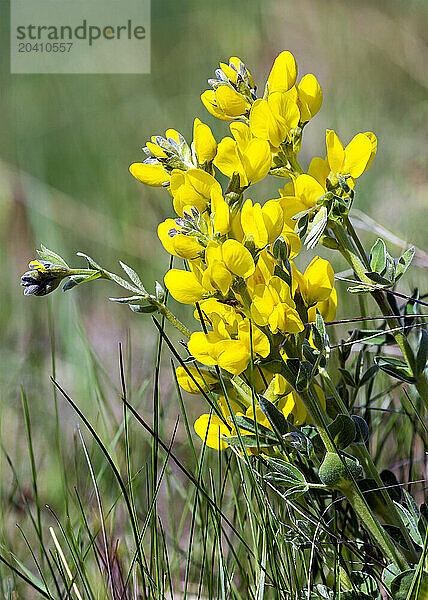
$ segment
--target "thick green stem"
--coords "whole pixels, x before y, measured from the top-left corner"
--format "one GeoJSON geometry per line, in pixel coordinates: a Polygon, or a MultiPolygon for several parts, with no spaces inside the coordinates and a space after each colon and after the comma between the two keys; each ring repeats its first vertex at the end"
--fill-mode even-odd
{"type": "MultiPolygon", "coordinates": [[[[351,478],[346,487],[341,489],[356,512],[367,530],[375,540],[386,556],[392,562],[402,571],[408,568],[406,560],[395,547],[391,539],[376,517],[371,510],[355,481],[351,478]]],[[[327,425],[325,415],[312,394],[308,391],[298,393],[311,415],[328,453],[336,454],[343,462],[343,458],[338,454],[337,449],[327,429],[327,425]]]]}
{"type": "Polygon", "coordinates": [[[365,528],[376,542],[382,550],[386,558],[396,565],[402,571],[406,571],[409,567],[405,559],[402,555],[377,519],[373,514],[364,498],[356,486],[351,484],[342,490],[348,500],[359,517],[365,528]]]}
{"type": "MultiPolygon", "coordinates": [[[[413,543],[397,509],[388,493],[369,452],[365,445],[354,445],[352,449],[355,456],[363,465],[367,475],[373,479],[378,486],[381,493],[393,525],[397,526],[400,530],[404,538],[409,549],[409,553],[412,561],[416,563],[418,558],[414,549],[413,543]]],[[[327,370],[325,369],[320,369],[320,374],[326,384],[328,389],[333,396],[343,414],[349,415],[348,410],[336,388],[327,370]]]]}

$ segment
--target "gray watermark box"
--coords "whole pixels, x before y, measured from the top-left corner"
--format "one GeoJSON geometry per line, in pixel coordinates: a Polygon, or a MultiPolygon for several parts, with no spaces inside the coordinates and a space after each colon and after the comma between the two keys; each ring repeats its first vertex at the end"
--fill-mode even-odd
{"type": "Polygon", "coordinates": [[[42,73],[61,74],[138,74],[150,72],[150,0],[11,0],[11,73],[32,74],[42,73]]]}

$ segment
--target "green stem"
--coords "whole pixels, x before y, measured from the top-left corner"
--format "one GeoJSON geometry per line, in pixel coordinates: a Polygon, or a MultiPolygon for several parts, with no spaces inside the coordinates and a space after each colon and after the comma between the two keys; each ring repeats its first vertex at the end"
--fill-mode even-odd
{"type": "MultiPolygon", "coordinates": [[[[171,324],[188,338],[190,338],[192,332],[169,310],[165,304],[156,303],[159,311],[171,324]]],[[[156,302],[150,301],[154,304],[156,302]]]]}
{"type": "Polygon", "coordinates": [[[357,487],[350,482],[349,486],[342,490],[348,500],[364,525],[364,527],[375,540],[384,553],[384,555],[402,571],[406,571],[409,567],[405,559],[395,545],[380,523],[369,508],[366,501],[357,487]]]}
{"type": "MultiPolygon", "coordinates": [[[[376,482],[383,497],[388,513],[391,518],[393,524],[399,528],[408,546],[412,561],[416,563],[418,559],[414,549],[413,543],[408,532],[396,507],[387,491],[369,452],[365,445],[353,445],[352,449],[357,459],[363,463],[366,473],[369,476],[376,482]]],[[[322,368],[318,371],[326,384],[329,390],[335,399],[341,411],[345,414],[349,416],[349,412],[334,384],[327,370],[322,368]]]]}
{"type": "MultiPolygon", "coordinates": [[[[346,488],[341,489],[356,512],[367,531],[371,534],[388,559],[392,562],[402,571],[408,568],[406,560],[396,548],[391,539],[369,507],[356,482],[352,479],[350,479],[346,488]]],[[[299,395],[310,413],[324,444],[328,453],[336,454],[343,462],[343,458],[338,454],[337,449],[328,431],[326,421],[325,415],[316,402],[309,391],[299,392],[299,395]]]]}

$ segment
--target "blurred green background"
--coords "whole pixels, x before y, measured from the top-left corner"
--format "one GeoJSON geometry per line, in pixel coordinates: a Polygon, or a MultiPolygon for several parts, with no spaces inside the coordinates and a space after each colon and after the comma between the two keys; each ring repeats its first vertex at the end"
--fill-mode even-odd
{"type": "MultiPolygon", "coordinates": [[[[245,60],[261,90],[274,58],[284,48],[293,52],[298,62],[300,76],[311,71],[320,79],[324,94],[323,108],[306,130],[301,157],[304,168],[312,156],[324,154],[325,128],[333,128],[346,143],[357,131],[375,131],[380,147],[374,165],[359,181],[356,206],[404,240],[408,240],[423,248],[426,241],[428,190],[426,162],[428,3],[424,0],[303,0],[299,1],[233,0],[214,2],[159,0],[152,2],[152,71],[147,75],[10,75],[8,33],[9,3],[1,1],[2,44],[1,63],[0,228],[1,308],[0,383],[1,439],[24,470],[27,468],[19,387],[23,383],[29,399],[35,434],[40,443],[37,452],[46,500],[55,502],[56,465],[49,459],[56,414],[48,375],[52,373],[50,353],[49,306],[55,331],[56,377],[89,415],[99,408],[99,394],[90,383],[93,372],[108,383],[113,404],[118,383],[117,344],[132,337],[132,384],[136,389],[152,375],[155,344],[150,317],[134,315],[127,308],[109,303],[106,298],[117,293],[113,286],[103,282],[46,298],[24,298],[17,281],[41,242],[63,255],[71,263],[82,264],[74,253],[81,249],[109,269],[119,272],[118,258],[133,266],[150,289],[166,270],[169,259],[155,236],[158,222],[172,213],[169,193],[140,185],[128,174],[128,164],[143,157],[140,148],[150,136],[173,126],[191,141],[193,119],[197,116],[212,126],[217,138],[228,134],[227,124],[218,122],[206,112],[199,98],[218,62],[235,55],[245,60]],[[94,362],[92,351],[98,356],[106,374],[94,362]]],[[[276,196],[282,181],[273,179],[254,188],[253,199],[261,200],[276,196]]],[[[59,417],[69,444],[76,419],[61,401],[59,417]]],[[[359,311],[356,298],[342,304],[339,316],[354,316],[359,311]]],[[[417,266],[401,286],[410,289],[424,277],[417,266]]],[[[167,412],[173,420],[178,410],[174,405],[167,412]]],[[[10,480],[5,464],[2,479],[10,480]]],[[[400,250],[391,243],[391,250],[396,256],[400,250]]],[[[336,270],[344,266],[332,258],[336,270]]],[[[371,242],[375,236],[362,233],[371,242]]]]}

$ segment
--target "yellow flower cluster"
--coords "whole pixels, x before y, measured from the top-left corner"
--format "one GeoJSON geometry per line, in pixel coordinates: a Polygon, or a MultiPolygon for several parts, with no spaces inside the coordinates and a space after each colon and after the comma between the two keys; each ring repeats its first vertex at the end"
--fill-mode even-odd
{"type": "MultiPolygon", "coordinates": [[[[304,404],[282,375],[281,364],[286,358],[283,346],[286,339],[293,335],[297,338],[312,343],[307,323],[315,321],[317,309],[326,320],[334,319],[337,302],[333,270],[328,261],[316,256],[302,274],[293,262],[301,247],[300,237],[295,231],[296,215],[312,210],[315,214],[325,197],[334,192],[339,198],[354,188],[356,178],[369,168],[376,152],[376,138],[372,132],[358,133],[345,148],[333,130],[328,130],[326,136],[327,156],[314,158],[305,174],[297,161],[304,127],[319,111],[322,101],[321,87],[313,74],[307,74],[297,84],[297,64],[291,52],[282,52],[275,60],[267,80],[262,98],[257,98],[254,80],[243,62],[235,57],[222,64],[209,82],[212,88],[201,95],[202,102],[212,115],[230,123],[231,137],[225,137],[217,144],[209,126],[195,118],[192,143],[188,145],[181,134],[171,129],[163,136],[153,136],[144,149],[146,160],[131,165],[130,173],[147,185],[166,187],[171,195],[176,217],[167,219],[158,226],[158,235],[167,253],[184,260],[184,268],[172,268],[165,275],[165,284],[175,301],[196,306],[195,313],[201,329],[190,336],[187,347],[194,360],[207,367],[178,367],[178,382],[188,393],[218,393],[217,410],[198,419],[194,428],[207,445],[220,449],[228,445],[223,437],[236,435],[230,412],[254,419],[253,406],[237,393],[232,383],[238,375],[241,381],[254,384],[256,391],[270,398],[286,418],[292,415],[296,425],[304,424],[308,418],[304,404]],[[280,196],[261,204],[243,196],[246,189],[270,174],[290,179],[280,191],[280,196]],[[218,172],[230,179],[225,191],[217,179],[218,172]]],[[[256,419],[263,425],[271,427],[262,412],[256,419]]]]}

